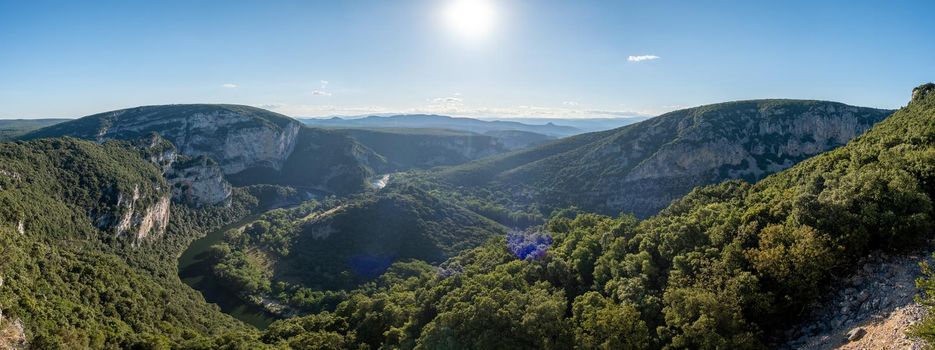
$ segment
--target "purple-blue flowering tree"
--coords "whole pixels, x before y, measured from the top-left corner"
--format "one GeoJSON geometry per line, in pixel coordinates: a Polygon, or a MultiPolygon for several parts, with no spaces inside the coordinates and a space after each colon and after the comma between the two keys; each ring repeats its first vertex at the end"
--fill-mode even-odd
{"type": "Polygon", "coordinates": [[[532,232],[514,231],[507,234],[506,241],[508,249],[519,259],[524,260],[536,260],[545,256],[553,241],[551,236],[547,233],[543,232],[532,232]]]}

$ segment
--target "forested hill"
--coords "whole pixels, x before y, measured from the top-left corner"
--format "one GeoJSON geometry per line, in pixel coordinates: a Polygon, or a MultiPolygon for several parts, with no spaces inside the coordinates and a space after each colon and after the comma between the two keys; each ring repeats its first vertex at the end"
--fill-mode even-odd
{"type": "Polygon", "coordinates": [[[578,135],[536,147],[449,168],[438,174],[437,179],[456,185],[479,186],[513,192],[532,193],[530,201],[552,209],[572,205],[603,213],[633,212],[641,218],[655,213],[696,186],[737,178],[753,181],[790,166],[804,159],[844,144],[890,114],[890,110],[856,107],[833,102],[802,100],[753,100],[715,104],[671,112],[639,123],[608,131],[578,135]]]}
{"type": "MultiPolygon", "coordinates": [[[[486,245],[452,258],[437,269],[418,263],[396,264],[375,283],[350,296],[333,311],[276,322],[261,337],[238,337],[241,346],[299,348],[307,342],[326,348],[353,348],[478,349],[565,349],[574,347],[621,349],[756,349],[774,346],[784,337],[780,330],[798,318],[834,274],[844,274],[871,249],[898,252],[935,233],[935,84],[917,88],[911,103],[845,146],[817,156],[751,185],[739,179],[696,189],[657,215],[641,222],[627,216],[616,218],[570,211],[558,212],[545,227],[490,240],[486,245]]],[[[232,342],[219,338],[210,344],[219,347],[232,342]]]]}
{"type": "Polygon", "coordinates": [[[464,131],[418,128],[371,128],[369,129],[334,129],[336,133],[347,135],[385,158],[388,164],[388,168],[396,171],[423,168],[430,168],[436,166],[461,164],[473,160],[541,144],[554,139],[545,135],[520,131],[493,131],[482,134],[464,131]]]}
{"type": "Polygon", "coordinates": [[[205,302],[202,297],[180,282],[175,271],[175,258],[182,247],[203,229],[245,213],[256,205],[256,199],[242,190],[237,190],[229,207],[207,210],[200,217],[184,206],[170,205],[169,188],[158,167],[147,160],[149,151],[128,142],[112,141],[102,144],[70,138],[0,143],[0,278],[1,346],[7,331],[21,329],[33,349],[130,348],[134,346],[159,344],[223,330],[239,329],[242,325],[205,302]]]}
{"type": "Polygon", "coordinates": [[[318,310],[331,299],[372,280],[382,274],[395,262],[417,259],[431,263],[438,263],[463,251],[477,246],[489,239],[507,233],[505,228],[468,210],[453,205],[415,187],[390,185],[379,192],[366,193],[339,200],[311,201],[293,209],[272,211],[251,222],[227,232],[224,242],[214,247],[213,273],[222,284],[248,301],[276,298],[288,307],[303,310],[318,310]]]}

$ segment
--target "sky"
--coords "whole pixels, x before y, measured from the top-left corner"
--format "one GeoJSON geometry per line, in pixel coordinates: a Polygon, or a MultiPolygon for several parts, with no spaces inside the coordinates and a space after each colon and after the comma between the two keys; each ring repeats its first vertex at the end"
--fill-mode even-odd
{"type": "Polygon", "coordinates": [[[44,1],[0,0],[0,118],[76,117],[140,105],[183,103],[229,103],[253,105],[293,116],[321,116],[390,113],[432,113],[480,117],[529,117],[562,118],[648,116],[691,106],[735,100],[762,98],[794,98],[832,100],[865,107],[896,108],[907,104],[911,88],[935,78],[935,1],[684,1],[490,0],[172,1],[44,1]]]}

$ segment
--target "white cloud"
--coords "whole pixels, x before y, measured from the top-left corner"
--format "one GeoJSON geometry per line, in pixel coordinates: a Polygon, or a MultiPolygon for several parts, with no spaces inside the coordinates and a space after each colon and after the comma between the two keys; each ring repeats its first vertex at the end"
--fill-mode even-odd
{"type": "Polygon", "coordinates": [[[326,91],[320,90],[314,90],[312,93],[312,95],[317,96],[332,96],[332,93],[326,91]]]}
{"type": "Polygon", "coordinates": [[[329,81],[325,80],[320,80],[320,85],[322,89],[326,88],[329,83],[329,81]]]}
{"type": "Polygon", "coordinates": [[[264,109],[271,110],[275,110],[283,107],[285,105],[281,104],[274,103],[270,104],[264,104],[254,105],[257,107],[264,109]]]}
{"type": "Polygon", "coordinates": [[[239,86],[236,84],[230,83],[226,83],[221,85],[222,88],[236,88],[239,86]]]}
{"type": "Polygon", "coordinates": [[[563,100],[562,105],[572,107],[576,107],[580,105],[580,103],[576,101],[564,101],[563,100]]]}
{"type": "Polygon", "coordinates": [[[630,57],[629,55],[627,61],[632,62],[638,62],[650,60],[655,60],[660,58],[659,56],[653,55],[639,55],[635,56],[631,55],[630,57]]]}
{"type": "Polygon", "coordinates": [[[458,103],[458,104],[463,102],[462,98],[458,97],[456,97],[460,95],[454,95],[456,96],[447,97],[443,97],[435,98],[431,99],[431,102],[438,103],[458,103]]]}

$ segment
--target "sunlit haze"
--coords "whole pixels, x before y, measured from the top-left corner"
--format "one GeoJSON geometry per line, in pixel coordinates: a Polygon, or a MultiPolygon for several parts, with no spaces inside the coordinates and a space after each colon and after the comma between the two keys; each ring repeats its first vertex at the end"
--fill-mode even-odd
{"type": "Polygon", "coordinates": [[[450,0],[444,4],[443,16],[447,26],[456,34],[463,39],[470,40],[481,40],[492,33],[496,24],[495,22],[497,15],[496,9],[492,1],[486,0],[450,0]]]}
{"type": "Polygon", "coordinates": [[[230,2],[226,1],[93,2],[0,0],[0,118],[76,117],[97,112],[140,105],[195,102],[248,104],[295,116],[361,115],[383,113],[431,113],[492,118],[560,118],[650,116],[685,107],[731,100],[762,98],[797,98],[831,100],[871,107],[896,108],[906,103],[905,87],[920,83],[920,77],[935,75],[935,29],[928,14],[935,13],[935,3],[924,1],[859,2],[829,1],[787,1],[764,4],[736,1],[674,3],[650,1],[467,0],[230,2]]]}

